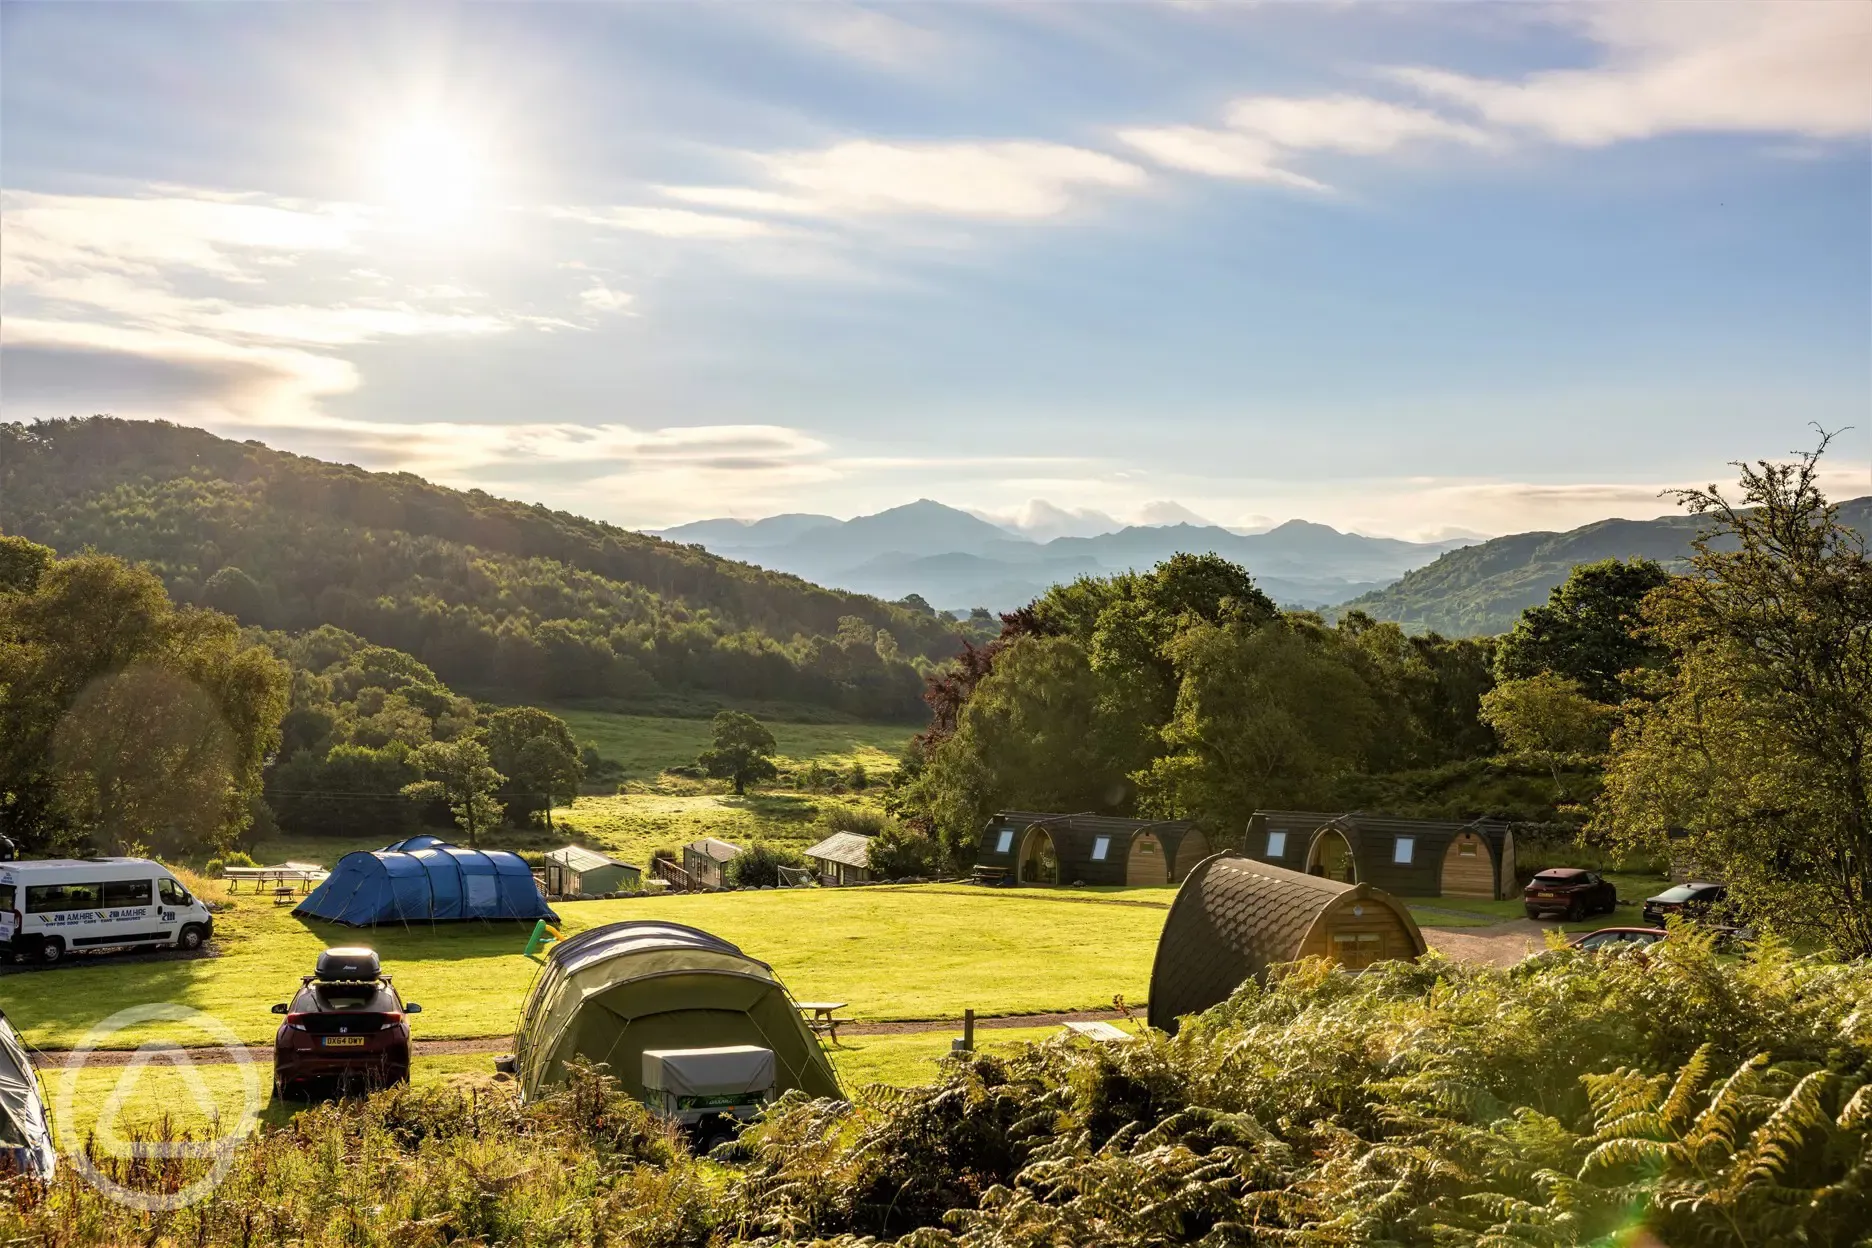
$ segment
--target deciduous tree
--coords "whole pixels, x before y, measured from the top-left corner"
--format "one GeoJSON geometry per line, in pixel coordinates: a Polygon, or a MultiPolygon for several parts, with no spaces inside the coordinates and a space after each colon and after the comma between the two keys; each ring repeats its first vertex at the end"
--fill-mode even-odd
{"type": "Polygon", "coordinates": [[[490,764],[487,749],[476,739],[460,739],[449,742],[433,742],[415,751],[411,758],[424,778],[405,787],[404,793],[414,798],[445,801],[466,834],[470,848],[478,846],[478,834],[499,822],[504,809],[495,795],[506,778],[490,764]]]}
{"type": "Polygon", "coordinates": [[[774,778],[779,773],[772,759],[777,747],[772,733],[754,717],[743,712],[721,711],[713,718],[713,745],[698,757],[698,763],[709,775],[730,780],[736,795],[744,794],[748,784],[774,778]]]}

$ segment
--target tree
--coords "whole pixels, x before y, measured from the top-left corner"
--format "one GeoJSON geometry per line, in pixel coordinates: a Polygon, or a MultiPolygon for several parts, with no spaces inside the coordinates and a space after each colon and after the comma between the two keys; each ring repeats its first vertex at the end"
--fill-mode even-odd
{"type": "Polygon", "coordinates": [[[232,616],[247,625],[263,625],[267,615],[264,591],[252,577],[240,568],[229,565],[221,568],[211,575],[203,586],[200,601],[204,605],[232,616]]]}
{"type": "Polygon", "coordinates": [[[418,749],[411,757],[424,779],[406,786],[402,792],[411,797],[445,802],[466,834],[470,848],[478,846],[478,833],[497,824],[504,810],[495,795],[506,778],[490,764],[487,750],[478,740],[461,739],[449,742],[433,742],[418,749]]]}
{"type": "Polygon", "coordinates": [[[941,845],[933,838],[915,830],[893,822],[869,840],[868,867],[873,878],[891,880],[933,876],[937,873],[942,857],[941,845]]]}
{"type": "Polygon", "coordinates": [[[1721,874],[1744,910],[1821,939],[1844,956],[1872,956],[1872,658],[1872,568],[1863,539],[1842,523],[1817,486],[1818,466],[1828,438],[1790,463],[1740,464],[1741,500],[1732,503],[1715,487],[1679,492],[1680,503],[1714,523],[1696,542],[1691,573],[1650,597],[1644,609],[1651,639],[1668,649],[1673,665],[1650,676],[1648,695],[1615,734],[1598,828],[1618,844],[1656,848],[1668,831],[1682,829],[1692,855],[1721,874]]]}
{"type": "Polygon", "coordinates": [[[724,875],[728,887],[743,888],[776,887],[787,883],[781,869],[804,870],[808,864],[800,851],[768,841],[756,841],[725,864],[724,875]]]}
{"type": "Polygon", "coordinates": [[[1561,763],[1576,756],[1604,754],[1613,709],[1586,696],[1579,682],[1548,671],[1531,677],[1501,682],[1481,698],[1481,718],[1497,733],[1508,751],[1546,762],[1562,798],[1569,796],[1560,771],[1561,763]]]}
{"type": "Polygon", "coordinates": [[[557,801],[573,799],[586,768],[567,722],[537,707],[520,707],[499,711],[487,718],[486,737],[491,764],[508,778],[501,796],[510,815],[524,818],[543,811],[547,826],[551,828],[551,808],[557,801]]]}
{"type": "Polygon", "coordinates": [[[79,850],[142,844],[156,852],[178,854],[229,846],[249,822],[265,758],[277,746],[290,675],[264,648],[245,644],[235,621],[214,611],[175,608],[155,575],[104,555],[56,561],[8,543],[9,589],[0,590],[0,816],[29,850],[79,850]]]}
{"type": "Polygon", "coordinates": [[[772,759],[777,747],[771,732],[752,716],[742,712],[722,711],[715,716],[712,724],[713,745],[698,757],[698,763],[711,777],[731,779],[735,795],[744,795],[747,784],[773,778],[779,773],[772,759]]]}
{"type": "Polygon", "coordinates": [[[1667,658],[1665,648],[1642,634],[1641,607],[1647,595],[1670,580],[1669,574],[1655,561],[1608,559],[1574,567],[1564,582],[1551,591],[1547,604],[1526,609],[1510,632],[1500,640],[1496,654],[1497,677],[1502,680],[1520,680],[1549,671],[1579,684],[1586,698],[1615,705],[1627,696],[1620,673],[1657,666],[1667,658]]]}

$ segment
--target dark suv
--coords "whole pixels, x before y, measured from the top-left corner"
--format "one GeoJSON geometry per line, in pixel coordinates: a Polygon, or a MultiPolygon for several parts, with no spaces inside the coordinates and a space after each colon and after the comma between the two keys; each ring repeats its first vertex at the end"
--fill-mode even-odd
{"type": "Polygon", "coordinates": [[[1668,916],[1676,916],[1689,920],[1702,921],[1708,918],[1711,910],[1726,899],[1726,887],[1720,883],[1692,882],[1674,887],[1646,900],[1643,907],[1643,917],[1648,924],[1661,927],[1668,916]]]}
{"type": "Polygon", "coordinates": [[[1596,873],[1578,868],[1555,868],[1538,872],[1526,887],[1523,898],[1526,915],[1530,920],[1559,915],[1571,923],[1589,915],[1611,913],[1616,909],[1618,900],[1615,887],[1596,873]]]}
{"type": "Polygon", "coordinates": [[[408,1081],[410,1070],[410,1032],[407,1016],[421,1012],[421,1005],[403,1002],[388,975],[382,974],[377,954],[366,947],[329,948],[318,957],[314,975],[306,976],[290,1004],[276,1004],[271,1011],[285,1016],[275,1036],[274,1089],[281,1098],[315,1081],[329,1081],[341,1091],[370,1090],[408,1081]]]}

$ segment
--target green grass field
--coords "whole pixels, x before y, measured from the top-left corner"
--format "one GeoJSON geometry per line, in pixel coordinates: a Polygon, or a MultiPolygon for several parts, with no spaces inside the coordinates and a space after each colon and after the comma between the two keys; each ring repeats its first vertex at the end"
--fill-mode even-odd
{"type": "MultiPolygon", "coordinates": [[[[651,779],[669,767],[690,764],[710,745],[711,730],[708,718],[687,719],[613,713],[560,707],[553,710],[567,721],[579,742],[592,741],[601,756],[622,765],[626,779],[651,779]]],[[[861,760],[874,778],[894,770],[896,757],[917,729],[899,725],[766,722],[775,737],[781,761],[790,765],[816,759],[824,766],[843,771],[855,760],[861,760]]]]}
{"type": "MultiPolygon", "coordinates": [[[[710,894],[564,903],[560,908],[567,934],[623,918],[660,918],[691,924],[718,934],[773,965],[797,998],[846,1001],[853,1020],[958,1018],[964,1009],[1007,1015],[1101,1007],[1120,994],[1133,1003],[1144,1001],[1155,942],[1167,911],[1152,906],[1069,903],[1018,890],[979,890],[972,895],[931,886],[710,894]]],[[[296,918],[267,898],[242,895],[217,921],[217,956],[153,962],[114,961],[107,955],[58,969],[0,976],[0,1005],[30,1044],[44,1049],[72,1048],[104,1017],[128,1006],[169,1001],[209,1012],[248,1042],[269,1040],[276,1027],[268,1007],[285,999],[323,946],[366,940],[378,949],[406,998],[425,1005],[416,1034],[433,1039],[508,1034],[537,965],[520,955],[530,926],[469,924],[359,931],[296,918]]],[[[113,1037],[106,1046],[128,1048],[152,1037],[203,1044],[202,1035],[176,1023],[151,1023],[113,1037]]],[[[202,884],[206,896],[221,898],[220,885],[202,884]]]]}

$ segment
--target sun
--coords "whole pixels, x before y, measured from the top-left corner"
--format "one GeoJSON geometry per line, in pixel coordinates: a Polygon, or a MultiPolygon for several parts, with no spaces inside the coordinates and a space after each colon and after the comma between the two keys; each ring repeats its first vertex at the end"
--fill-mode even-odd
{"type": "Polygon", "coordinates": [[[378,141],[377,174],[384,202],[412,225],[434,228],[458,226],[472,216],[487,175],[482,151],[462,129],[439,120],[423,119],[404,124],[383,134],[378,141]]]}

